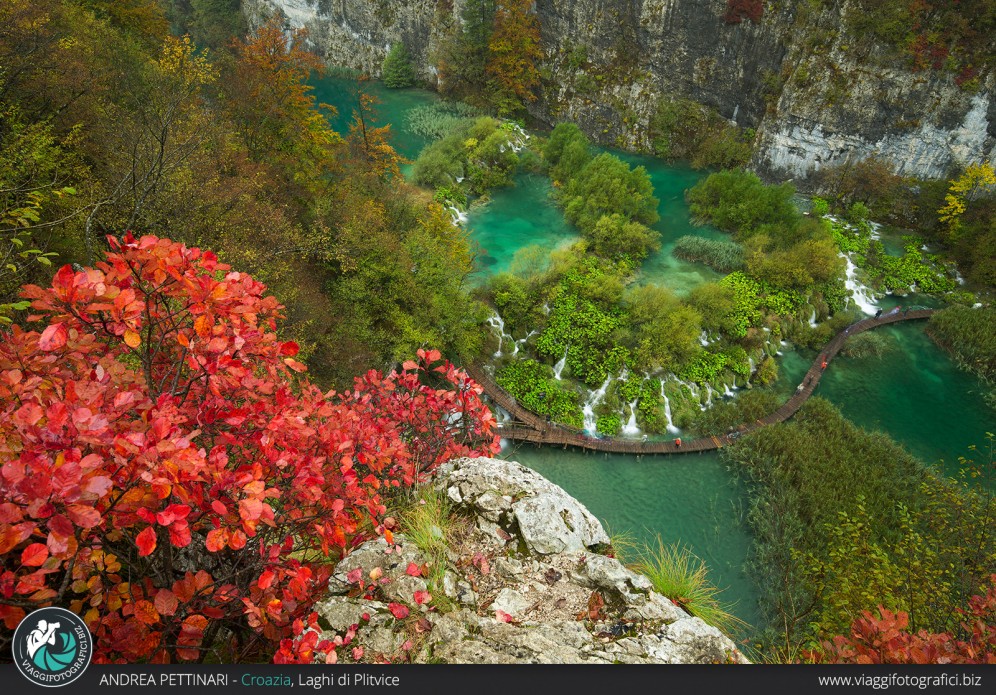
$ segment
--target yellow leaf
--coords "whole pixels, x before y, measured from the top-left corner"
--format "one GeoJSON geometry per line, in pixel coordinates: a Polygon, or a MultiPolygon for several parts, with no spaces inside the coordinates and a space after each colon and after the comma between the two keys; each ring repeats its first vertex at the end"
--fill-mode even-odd
{"type": "Polygon", "coordinates": [[[124,340],[127,345],[133,349],[138,347],[141,343],[141,338],[139,334],[131,329],[127,329],[124,334],[124,340]]]}

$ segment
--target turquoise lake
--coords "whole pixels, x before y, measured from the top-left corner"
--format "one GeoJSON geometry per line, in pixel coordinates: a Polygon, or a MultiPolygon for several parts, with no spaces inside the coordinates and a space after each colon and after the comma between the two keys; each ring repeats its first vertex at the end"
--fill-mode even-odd
{"type": "MultiPolygon", "coordinates": [[[[734,604],[734,614],[754,626],[760,625],[756,588],[744,569],[752,541],[743,521],[748,505],[747,493],[713,453],[665,457],[606,455],[514,444],[502,454],[530,466],[582,501],[613,533],[626,534],[636,541],[653,541],[659,533],[664,542],[684,544],[707,563],[712,581],[723,590],[722,599],[734,604]]],[[[996,413],[984,402],[979,381],[962,370],[924,334],[921,321],[878,329],[886,335],[891,349],[882,357],[857,358],[837,357],[824,377],[815,395],[827,398],[860,427],[884,431],[925,462],[955,475],[959,456],[970,455],[969,445],[984,445],[986,433],[996,431],[996,413]]],[[[508,269],[516,250],[535,243],[551,251],[578,238],[551,200],[549,179],[525,173],[516,178],[516,186],[493,192],[489,204],[471,210],[466,227],[479,248],[478,281],[508,269]]],[[[720,239],[726,236],[713,228],[691,224],[683,192],[706,174],[650,157],[614,152],[628,162],[646,167],[660,201],[658,229],[662,236],[662,249],[645,261],[641,281],[665,284],[681,295],[702,282],[719,279],[720,275],[700,264],[683,262],[670,254],[678,237],[688,234],[720,239]]],[[[434,94],[420,90],[388,90],[379,83],[371,83],[368,90],[381,100],[377,125],[391,124],[396,149],[407,158],[413,159],[427,142],[407,129],[403,115],[412,107],[438,100],[434,94]]],[[[315,80],[315,96],[340,110],[333,125],[345,132],[355,100],[348,79],[315,80]]],[[[788,350],[781,360],[778,390],[788,396],[815,356],[815,352],[788,350]]],[[[895,301],[883,300],[882,305],[889,308],[895,301]]]]}

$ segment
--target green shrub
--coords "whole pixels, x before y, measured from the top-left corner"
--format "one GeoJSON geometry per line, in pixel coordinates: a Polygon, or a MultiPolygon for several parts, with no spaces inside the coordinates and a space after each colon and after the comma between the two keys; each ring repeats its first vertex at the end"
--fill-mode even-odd
{"type": "Polygon", "coordinates": [[[724,118],[716,111],[690,100],[677,98],[667,98],[659,101],[655,112],[650,121],[649,134],[655,153],[664,158],[689,160],[694,168],[716,167],[721,168],[732,168],[746,165],[750,159],[753,131],[742,131],[724,118]]]}
{"type": "Polygon", "coordinates": [[[660,233],[638,222],[628,221],[621,213],[611,215],[604,215],[588,230],[584,234],[584,238],[588,240],[590,250],[600,257],[618,261],[627,260],[636,265],[650,253],[660,249],[660,233]]]}
{"type": "Polygon", "coordinates": [[[618,413],[609,413],[604,415],[599,416],[596,421],[596,430],[600,433],[609,436],[617,436],[621,431],[622,425],[620,417],[618,413]]]}
{"type": "Polygon", "coordinates": [[[580,397],[576,392],[565,389],[563,383],[553,378],[551,368],[532,360],[517,360],[509,363],[498,371],[496,378],[497,383],[525,407],[536,414],[547,416],[556,421],[579,429],[583,424],[580,397]]]}
{"type": "Polygon", "coordinates": [[[795,193],[794,187],[787,183],[776,186],[766,186],[755,174],[741,170],[728,170],[711,174],[688,191],[686,195],[692,217],[700,223],[709,222],[726,231],[736,232],[741,239],[751,236],[763,225],[781,224],[793,228],[798,225],[801,217],[792,200],[795,193]]]}
{"type": "Polygon", "coordinates": [[[593,159],[568,181],[561,196],[567,220],[576,225],[584,232],[591,231],[602,216],[619,214],[630,220],[650,226],[659,220],[657,209],[659,202],[654,193],[649,176],[643,166],[632,169],[623,161],[610,153],[603,153],[593,159]]]}
{"type": "MultiPolygon", "coordinates": [[[[996,538],[989,532],[996,507],[996,498],[972,490],[962,483],[942,479],[882,433],[859,430],[825,400],[812,397],[790,421],[758,430],[723,449],[720,456],[745,478],[753,492],[748,518],[755,544],[749,568],[762,593],[762,607],[777,634],[769,636],[784,658],[798,657],[799,650],[847,630],[856,615],[880,605],[914,615],[917,626],[935,632],[958,631],[961,618],[956,611],[996,568],[996,538]]],[[[971,471],[992,471],[992,452],[986,452],[984,461],[965,463],[971,471]]]]}
{"type": "Polygon", "coordinates": [[[849,337],[841,351],[843,355],[854,358],[881,357],[891,350],[895,349],[895,345],[891,342],[887,336],[879,332],[865,332],[849,337]]]}

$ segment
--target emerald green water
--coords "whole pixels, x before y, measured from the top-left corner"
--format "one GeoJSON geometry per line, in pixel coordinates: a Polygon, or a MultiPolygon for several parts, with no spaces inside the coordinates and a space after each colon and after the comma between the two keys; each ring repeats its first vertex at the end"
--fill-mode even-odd
{"type": "Polygon", "coordinates": [[[709,579],[721,590],[721,601],[732,604],[732,613],[752,626],[760,626],[757,589],[744,570],[752,539],[744,523],[748,502],[745,489],[728,472],[715,452],[667,457],[661,456],[639,457],[615,454],[584,453],[573,449],[514,445],[501,455],[523,463],[562,487],[588,507],[612,534],[626,534],[637,544],[656,544],[657,534],[666,543],[677,543],[688,547],[707,564],[709,579]]]}
{"type": "MultiPolygon", "coordinates": [[[[708,564],[710,579],[722,589],[722,599],[735,604],[733,613],[750,624],[759,627],[758,592],[744,568],[752,541],[743,519],[748,503],[746,492],[723,466],[716,453],[665,458],[586,454],[578,451],[520,445],[502,453],[537,470],[579,499],[615,533],[627,533],[638,542],[652,542],[659,533],[665,542],[685,544],[708,564]]],[[[958,456],[967,455],[969,444],[983,445],[986,432],[996,431],[996,413],[984,402],[979,381],[962,371],[923,332],[923,321],[880,328],[894,346],[883,358],[835,358],[815,394],[828,398],[859,426],[882,430],[930,465],[940,465],[947,474],[956,473],[958,456]]],[[[473,240],[480,246],[479,280],[508,269],[516,250],[534,243],[551,250],[576,239],[577,234],[550,200],[550,184],[544,176],[521,174],[513,187],[495,191],[489,204],[472,210],[467,225],[473,240]]],[[[676,239],[685,234],[724,239],[719,230],[691,225],[683,192],[705,174],[648,157],[615,152],[631,164],[646,166],[660,201],[660,221],[654,226],[662,233],[662,250],[645,261],[641,280],[667,284],[681,295],[700,283],[721,277],[703,265],[676,260],[671,254],[676,239]]],[[[382,100],[376,125],[392,124],[394,146],[405,156],[413,159],[426,142],[405,128],[404,113],[413,106],[434,102],[435,95],[419,90],[388,90],[374,82],[368,90],[382,100]]],[[[350,119],[354,99],[349,80],[315,80],[316,96],[340,109],[334,127],[344,132],[350,119]]],[[[781,378],[777,387],[787,398],[817,353],[788,351],[780,361],[781,378]]],[[[926,305],[921,298],[897,300],[926,305]]],[[[896,300],[882,300],[886,309],[896,300]]]]}
{"type": "MultiPolygon", "coordinates": [[[[839,355],[827,369],[815,393],[831,401],[854,423],[864,428],[884,431],[925,463],[937,466],[947,475],[956,475],[959,469],[958,457],[972,455],[968,448],[972,444],[984,447],[987,432],[996,432],[996,413],[984,400],[981,382],[958,367],[924,332],[924,320],[876,329],[889,340],[891,349],[881,357],[852,358],[839,355]]],[[[811,361],[794,356],[783,364],[785,384],[798,383],[811,361]]],[[[815,353],[808,353],[809,359],[815,358],[815,353]]]]}
{"type": "Polygon", "coordinates": [[[478,246],[477,281],[482,282],[492,275],[507,271],[516,251],[526,246],[537,245],[549,251],[577,240],[579,232],[564,220],[562,212],[550,197],[551,185],[548,177],[531,174],[516,175],[514,186],[494,191],[487,205],[471,207],[466,225],[472,240],[478,246]]]}
{"type": "MultiPolygon", "coordinates": [[[[391,126],[391,141],[396,151],[407,159],[414,160],[428,141],[410,130],[407,126],[405,115],[411,108],[436,102],[440,99],[434,93],[419,89],[387,89],[380,81],[371,81],[364,84],[365,91],[379,101],[374,107],[373,127],[391,126]]],[[[309,83],[313,88],[313,95],[318,103],[333,106],[337,113],[328,120],[334,129],[344,135],[348,133],[357,105],[356,81],[345,78],[324,77],[312,79],[309,83]]]]}

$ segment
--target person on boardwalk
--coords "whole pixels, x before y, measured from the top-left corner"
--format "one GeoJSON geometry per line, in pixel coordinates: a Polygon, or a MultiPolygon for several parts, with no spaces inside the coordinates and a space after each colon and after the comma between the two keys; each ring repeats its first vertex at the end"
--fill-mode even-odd
{"type": "Polygon", "coordinates": [[[675,446],[680,449],[682,445],[682,442],[680,437],[674,440],[675,446]]]}
{"type": "Polygon", "coordinates": [[[880,318],[883,312],[883,311],[880,307],[876,312],[874,316],[876,319],[880,318]]]}
{"type": "Polygon", "coordinates": [[[826,369],[828,365],[828,362],[825,357],[822,361],[821,365],[821,369],[824,370],[826,369]]]}

